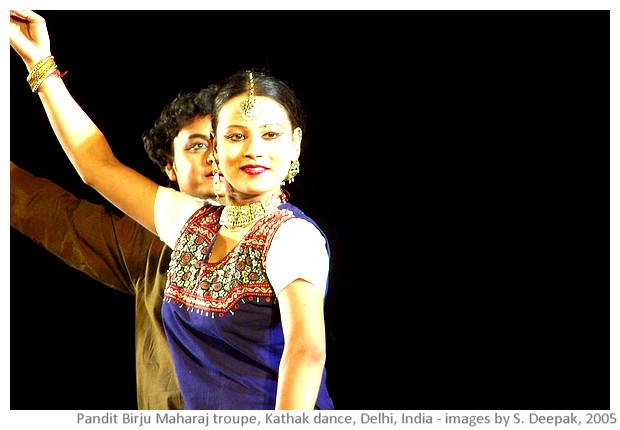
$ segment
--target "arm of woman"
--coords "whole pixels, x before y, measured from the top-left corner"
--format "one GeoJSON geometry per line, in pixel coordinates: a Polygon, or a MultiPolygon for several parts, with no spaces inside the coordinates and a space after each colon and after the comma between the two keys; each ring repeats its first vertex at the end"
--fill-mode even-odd
{"type": "MultiPolygon", "coordinates": [[[[156,233],[154,222],[154,203],[158,185],[134,170],[122,164],[114,155],[104,135],[73,98],[60,78],[54,74],[44,80],[38,88],[38,94],[54,131],[62,147],[84,182],[95,189],[113,204],[152,232],[156,233]]],[[[30,72],[37,62],[52,54],[45,19],[32,11],[10,10],[10,44],[23,61],[30,72]]]]}
{"type": "Polygon", "coordinates": [[[316,404],[326,359],[326,342],[324,312],[324,303],[330,262],[325,239],[316,227],[304,220],[293,219],[284,223],[275,235],[267,256],[266,265],[268,276],[277,294],[285,343],[279,369],[276,409],[313,410],[316,404]]]}
{"type": "Polygon", "coordinates": [[[284,352],[280,363],[276,406],[276,410],[312,410],[315,406],[319,390],[326,357],[326,346],[324,316],[323,312],[324,302],[324,290],[302,279],[297,279],[282,290],[278,297],[285,340],[284,352]]]}

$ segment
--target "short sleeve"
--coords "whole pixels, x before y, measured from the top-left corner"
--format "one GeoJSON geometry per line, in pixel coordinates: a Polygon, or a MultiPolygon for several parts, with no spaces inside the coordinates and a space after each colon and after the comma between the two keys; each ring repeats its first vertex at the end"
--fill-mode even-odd
{"type": "Polygon", "coordinates": [[[181,229],[187,221],[198,209],[204,205],[203,202],[185,193],[177,191],[171,188],[159,186],[157,191],[154,209],[154,220],[157,233],[161,240],[173,249],[180,235],[181,229]]]}
{"type": "Polygon", "coordinates": [[[303,219],[295,218],[285,222],[275,234],[266,259],[266,267],[267,275],[277,296],[286,286],[296,279],[304,279],[322,290],[325,297],[329,270],[329,257],[325,239],[319,230],[311,223],[303,219]]]}

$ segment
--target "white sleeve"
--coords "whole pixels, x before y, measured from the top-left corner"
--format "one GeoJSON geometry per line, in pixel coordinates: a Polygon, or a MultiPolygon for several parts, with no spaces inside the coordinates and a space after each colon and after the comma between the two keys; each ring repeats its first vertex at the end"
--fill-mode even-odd
{"type": "Polygon", "coordinates": [[[202,202],[187,194],[175,190],[171,188],[159,186],[156,195],[154,210],[154,220],[157,233],[161,240],[173,249],[180,234],[181,229],[187,221],[199,208],[203,206],[202,202]]]}
{"type": "Polygon", "coordinates": [[[266,259],[266,267],[267,275],[277,296],[282,290],[293,281],[300,278],[306,280],[322,290],[325,297],[329,270],[329,257],[325,239],[319,230],[311,223],[303,219],[296,218],[287,221],[279,228],[275,234],[266,259]]]}

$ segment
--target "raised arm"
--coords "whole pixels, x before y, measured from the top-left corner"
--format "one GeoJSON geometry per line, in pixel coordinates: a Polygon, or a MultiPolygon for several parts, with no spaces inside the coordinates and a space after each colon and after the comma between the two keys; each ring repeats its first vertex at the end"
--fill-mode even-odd
{"type": "MultiPolygon", "coordinates": [[[[104,135],[72,97],[58,74],[49,74],[36,89],[52,127],[64,150],[84,182],[94,188],[119,209],[156,234],[154,222],[154,203],[158,185],[134,170],[122,164],[114,155],[104,135]]],[[[23,60],[29,73],[43,60],[52,55],[45,19],[31,10],[10,10],[10,44],[23,60]]]]}

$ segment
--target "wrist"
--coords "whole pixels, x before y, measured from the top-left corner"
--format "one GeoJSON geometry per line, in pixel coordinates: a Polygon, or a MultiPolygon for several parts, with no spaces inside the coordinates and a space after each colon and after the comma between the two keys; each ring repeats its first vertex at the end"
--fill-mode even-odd
{"type": "Polygon", "coordinates": [[[41,84],[48,78],[52,76],[56,76],[61,78],[67,73],[60,73],[56,64],[53,56],[49,55],[36,62],[30,72],[26,79],[33,93],[36,94],[41,84]]]}

